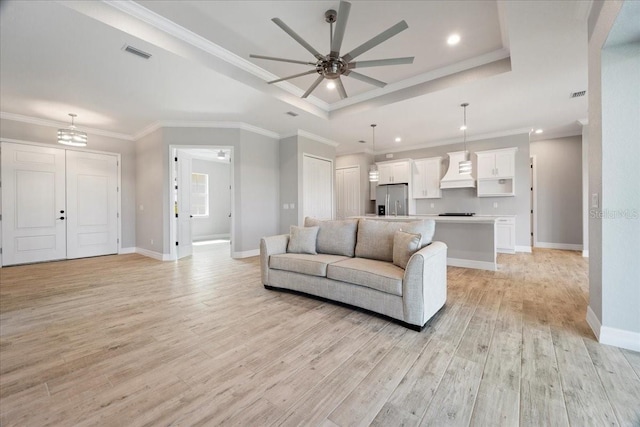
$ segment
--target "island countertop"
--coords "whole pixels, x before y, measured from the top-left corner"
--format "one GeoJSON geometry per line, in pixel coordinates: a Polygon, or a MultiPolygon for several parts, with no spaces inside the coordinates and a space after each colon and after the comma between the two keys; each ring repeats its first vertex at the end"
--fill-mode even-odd
{"type": "Polygon", "coordinates": [[[417,215],[401,216],[390,215],[384,216],[371,215],[354,217],[355,218],[360,218],[376,220],[395,221],[406,221],[428,219],[432,219],[437,222],[458,223],[495,223],[497,219],[515,217],[515,215],[485,215],[463,216],[440,216],[436,214],[415,214],[417,215]]]}

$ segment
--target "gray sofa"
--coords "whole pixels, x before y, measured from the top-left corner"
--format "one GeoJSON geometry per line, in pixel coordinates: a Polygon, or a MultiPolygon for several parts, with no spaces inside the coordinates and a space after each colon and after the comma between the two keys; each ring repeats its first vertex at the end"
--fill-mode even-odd
{"type": "Polygon", "coordinates": [[[436,224],[433,220],[405,222],[396,222],[367,219],[353,219],[337,221],[321,221],[311,218],[305,218],[305,227],[292,226],[290,234],[262,238],[260,244],[261,278],[266,289],[286,290],[310,295],[365,309],[391,318],[415,330],[421,330],[429,319],[445,304],[447,292],[446,261],[447,247],[443,242],[431,242],[436,224]]]}

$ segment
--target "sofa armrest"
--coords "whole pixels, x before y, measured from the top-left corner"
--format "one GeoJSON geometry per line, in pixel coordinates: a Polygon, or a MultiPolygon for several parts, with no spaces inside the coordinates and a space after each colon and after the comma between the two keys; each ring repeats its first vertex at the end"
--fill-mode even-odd
{"type": "Polygon", "coordinates": [[[403,280],[403,303],[405,322],[422,326],[445,304],[447,293],[447,245],[442,242],[435,241],[416,252],[408,262],[403,280]]]}
{"type": "Polygon", "coordinates": [[[261,238],[260,245],[260,252],[261,274],[262,282],[264,285],[268,285],[269,256],[271,255],[287,253],[286,252],[289,239],[289,234],[284,234],[282,235],[270,236],[261,238]]]}

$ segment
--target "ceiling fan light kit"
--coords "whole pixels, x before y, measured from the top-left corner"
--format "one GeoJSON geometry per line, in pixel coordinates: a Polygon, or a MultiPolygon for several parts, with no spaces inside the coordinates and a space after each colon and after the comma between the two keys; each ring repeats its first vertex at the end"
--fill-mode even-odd
{"type": "Polygon", "coordinates": [[[385,87],[386,83],[351,70],[361,68],[392,65],[409,64],[413,63],[414,57],[391,58],[378,60],[372,60],[356,62],[352,60],[408,28],[406,21],[401,21],[342,56],[340,54],[351,6],[349,2],[341,1],[338,12],[332,9],[325,12],[325,21],[330,24],[330,52],[327,56],[320,53],[281,20],[277,17],[271,20],[315,57],[316,62],[312,62],[251,54],[252,58],[314,66],[315,69],[267,82],[272,84],[312,74],[318,74],[317,78],[301,97],[306,99],[324,79],[333,81],[342,100],[348,97],[341,78],[344,75],[378,87],[385,87]],[[336,27],[334,31],[334,22],[336,27]]]}

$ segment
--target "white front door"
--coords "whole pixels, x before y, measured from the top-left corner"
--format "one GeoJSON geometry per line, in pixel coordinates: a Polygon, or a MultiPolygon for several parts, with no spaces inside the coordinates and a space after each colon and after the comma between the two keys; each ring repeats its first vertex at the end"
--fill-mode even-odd
{"type": "Polygon", "coordinates": [[[117,156],[101,154],[67,150],[66,155],[67,204],[68,208],[67,217],[67,258],[77,258],[111,254],[118,253],[117,232],[118,211],[117,206],[117,179],[118,173],[117,156]]]}
{"type": "Polygon", "coordinates": [[[192,165],[192,156],[180,149],[177,153],[177,184],[178,188],[177,195],[177,243],[177,259],[192,255],[192,242],[191,219],[191,187],[192,165]]]}
{"type": "Polygon", "coordinates": [[[65,203],[65,150],[53,148],[7,143],[2,143],[1,166],[3,219],[2,228],[3,265],[8,265],[62,259],[66,258],[66,219],[67,215],[65,203]]]}
{"type": "Polygon", "coordinates": [[[322,219],[333,219],[333,165],[331,161],[304,155],[303,160],[303,215],[302,219],[307,216],[322,219]]]}

